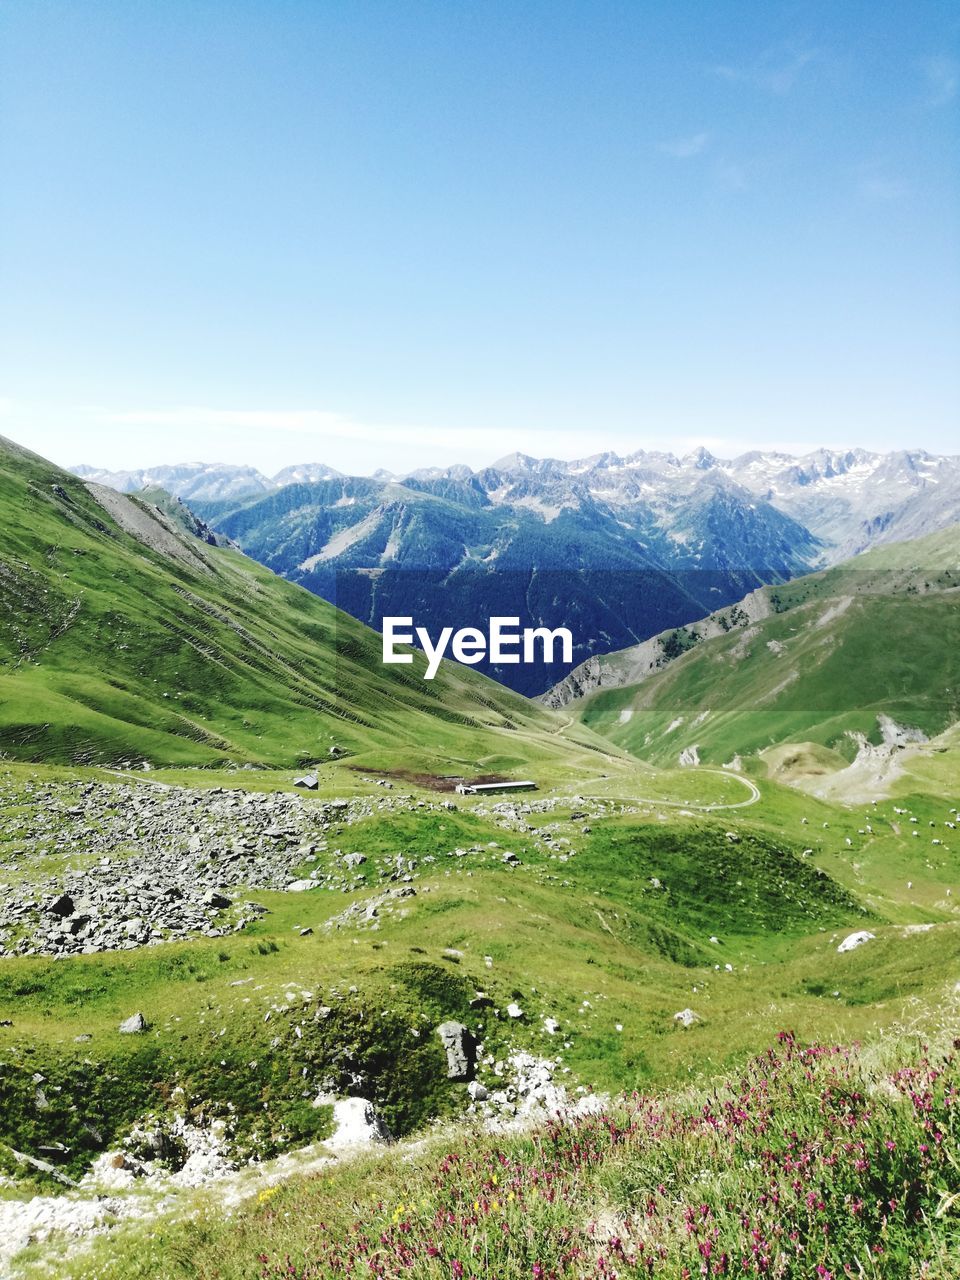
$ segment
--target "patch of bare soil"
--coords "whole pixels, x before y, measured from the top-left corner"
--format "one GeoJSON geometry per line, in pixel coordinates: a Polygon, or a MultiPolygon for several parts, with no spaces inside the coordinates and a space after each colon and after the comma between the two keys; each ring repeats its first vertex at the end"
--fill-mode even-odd
{"type": "Polygon", "coordinates": [[[202,545],[198,539],[196,547],[190,545],[178,531],[169,517],[155,506],[149,512],[125,495],[95,482],[87,482],[86,487],[91,496],[110,514],[123,530],[151,549],[171,559],[177,560],[205,573],[210,573],[211,569],[201,550],[202,545]]]}

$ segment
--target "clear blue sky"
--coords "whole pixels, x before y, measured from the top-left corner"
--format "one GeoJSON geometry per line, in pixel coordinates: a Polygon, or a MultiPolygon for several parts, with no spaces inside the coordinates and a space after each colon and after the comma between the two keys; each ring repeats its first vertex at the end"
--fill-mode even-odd
{"type": "Polygon", "coordinates": [[[252,463],[270,471],[290,462],[320,459],[349,470],[491,460],[511,448],[560,456],[643,447],[811,447],[823,443],[960,452],[960,238],[957,5],[948,3],[638,0],[628,3],[307,0],[2,0],[0,21],[0,431],[60,461],[129,466],[198,458],[252,463]]]}

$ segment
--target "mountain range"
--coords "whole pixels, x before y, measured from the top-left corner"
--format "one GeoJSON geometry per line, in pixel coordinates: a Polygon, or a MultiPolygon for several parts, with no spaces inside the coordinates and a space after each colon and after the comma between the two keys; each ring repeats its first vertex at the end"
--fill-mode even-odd
{"type": "Polygon", "coordinates": [[[210,501],[247,497],[268,492],[290,483],[311,482],[336,476],[340,473],[322,464],[309,464],[287,467],[270,480],[253,467],[224,464],[186,463],[148,468],[115,471],[82,465],[69,468],[73,473],[92,482],[105,484],[122,492],[135,492],[143,489],[160,488],[186,501],[194,499],[210,501]]]}
{"type": "Polygon", "coordinates": [[[666,453],[600,454],[571,463],[514,454],[476,472],[464,466],[415,470],[407,475],[345,476],[319,463],[290,467],[269,478],[251,468],[194,464],[118,474],[77,467],[83,478],[128,492],[159,484],[189,503],[205,521],[260,562],[379,630],[384,616],[413,616],[434,633],[446,626],[485,626],[491,615],[518,616],[522,625],[568,626],[574,634],[574,657],[568,665],[504,667],[482,664],[479,669],[527,695],[543,693],[581,663],[599,654],[622,649],[734,603],[759,585],[782,582],[885,542],[918,536],[960,520],[960,458],[934,456],[921,451],[882,454],[820,450],[801,458],[755,451],[726,462],[701,449],[682,458],[666,453]]]}
{"type": "MultiPolygon", "coordinates": [[[[256,563],[162,489],[124,495],[91,479],[82,480],[0,439],[0,496],[5,514],[5,553],[0,570],[7,605],[0,615],[0,749],[16,758],[39,749],[50,759],[138,758],[207,762],[296,760],[334,742],[351,753],[397,748],[405,759],[426,739],[446,758],[483,755],[487,766],[605,744],[663,766],[702,760],[716,765],[787,742],[833,773],[866,742],[881,743],[901,724],[921,739],[934,737],[960,717],[956,668],[960,550],[957,524],[910,542],[882,545],[841,565],[797,575],[795,560],[767,584],[747,570],[631,568],[625,549],[603,571],[529,570],[522,554],[548,559],[562,544],[546,537],[559,532],[572,555],[579,535],[581,566],[604,552],[569,510],[548,521],[527,512],[499,545],[508,570],[438,573],[395,570],[341,572],[339,584],[392,582],[396,599],[413,584],[425,609],[442,607],[447,591],[464,604],[472,587],[492,589],[497,608],[526,607],[540,617],[572,604],[582,620],[604,616],[606,648],[553,682],[537,706],[458,664],[443,662],[436,682],[423,682],[421,668],[383,668],[376,636],[349,616],[256,563]],[[614,645],[612,602],[667,622],[633,646],[614,645]],[[505,595],[515,583],[525,587],[524,600],[505,595]],[[679,626],[669,617],[683,611],[694,615],[679,626]]],[[[447,475],[401,484],[346,477],[286,486],[258,500],[239,504],[213,523],[252,541],[242,519],[287,518],[293,530],[306,518],[297,503],[308,496],[313,526],[339,512],[351,513],[391,486],[412,541],[402,552],[429,565],[437,547],[430,541],[466,504],[436,494],[462,482],[447,475]]],[[[708,554],[720,559],[722,514],[756,545],[763,534],[793,532],[796,521],[759,502],[749,524],[731,496],[732,479],[709,476],[687,486],[687,513],[704,504],[703,532],[716,540],[708,554]]],[[[474,522],[499,518],[478,500],[474,522]]],[[[541,478],[554,468],[527,460],[526,468],[541,478]]],[[[515,470],[513,511],[523,477],[515,470]]],[[[928,461],[927,470],[942,475],[947,467],[928,461]]],[[[319,576],[321,562],[300,574],[319,576]]]]}
{"type": "MultiPolygon", "coordinates": [[[[512,454],[477,472],[463,465],[418,469],[400,476],[379,470],[369,479],[384,489],[394,485],[431,492],[448,484],[451,497],[464,496],[481,505],[524,507],[549,523],[565,510],[575,510],[587,500],[616,507],[647,505],[669,531],[676,501],[707,476],[716,483],[724,480],[800,523],[822,544],[824,563],[835,563],[880,542],[901,541],[960,520],[960,456],[932,455],[921,449],[890,452],[820,449],[799,457],[776,451],[750,451],[731,460],[718,459],[702,448],[682,457],[666,452],[601,453],[570,462],[512,454]]],[[[347,477],[321,462],[289,466],[269,477],[252,467],[189,463],[138,470],[114,471],[81,465],[71,468],[76,474],[125,492],[158,486],[194,505],[261,497],[293,484],[313,484],[347,477]]]]}

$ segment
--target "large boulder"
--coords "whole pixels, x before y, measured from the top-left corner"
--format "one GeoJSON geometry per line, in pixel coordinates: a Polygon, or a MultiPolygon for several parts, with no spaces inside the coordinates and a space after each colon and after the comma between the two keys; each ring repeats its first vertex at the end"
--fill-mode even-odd
{"type": "Polygon", "coordinates": [[[469,1079],[473,1073],[476,1047],[474,1037],[464,1024],[450,1020],[437,1026],[437,1033],[445,1050],[447,1059],[447,1078],[453,1080],[462,1080],[469,1079]]]}

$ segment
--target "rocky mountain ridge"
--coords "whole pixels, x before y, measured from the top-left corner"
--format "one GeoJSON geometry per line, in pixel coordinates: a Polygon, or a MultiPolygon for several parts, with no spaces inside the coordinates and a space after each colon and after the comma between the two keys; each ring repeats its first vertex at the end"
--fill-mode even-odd
{"type": "MultiPolygon", "coordinates": [[[[841,450],[822,448],[800,457],[777,451],[752,451],[724,460],[701,448],[681,457],[669,452],[639,450],[624,456],[607,451],[569,462],[514,453],[476,471],[464,465],[416,469],[402,476],[378,470],[374,476],[349,478],[374,484],[385,491],[395,487],[438,493],[478,507],[518,507],[552,523],[563,511],[576,511],[589,501],[612,507],[648,505],[668,530],[678,501],[707,476],[717,485],[724,480],[797,521],[822,543],[824,563],[834,563],[876,544],[919,536],[960,519],[960,458],[911,449],[884,453],[859,449],[841,450]]],[[[157,485],[185,500],[205,504],[255,499],[290,486],[349,479],[322,462],[285,467],[270,478],[255,468],[215,464],[191,463],[130,471],[114,471],[86,466],[73,467],[77,475],[128,492],[157,485]]]]}
{"type": "MultiPolygon", "coordinates": [[[[520,617],[521,626],[569,627],[574,637],[573,660],[564,667],[481,665],[483,672],[529,696],[543,693],[579,665],[732,605],[762,585],[781,583],[883,544],[937,530],[960,520],[960,458],[938,457],[919,451],[886,454],[821,449],[799,459],[777,452],[754,452],[723,461],[702,448],[683,457],[661,452],[603,453],[572,462],[513,454],[477,472],[465,466],[419,469],[405,476],[343,476],[323,466],[289,467],[271,480],[248,469],[183,467],[183,476],[165,475],[167,485],[181,485],[201,518],[262,564],[379,630],[385,616],[412,616],[434,635],[447,626],[484,628],[492,615],[520,617]],[[237,486],[253,483],[257,492],[236,493],[237,486]]],[[[121,473],[113,479],[127,486],[144,477],[121,473]]]]}

